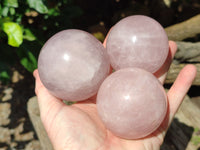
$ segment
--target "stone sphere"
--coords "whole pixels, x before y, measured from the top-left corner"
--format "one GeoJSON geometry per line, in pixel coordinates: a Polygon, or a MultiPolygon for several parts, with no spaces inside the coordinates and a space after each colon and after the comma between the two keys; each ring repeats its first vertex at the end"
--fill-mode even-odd
{"type": "Polygon", "coordinates": [[[146,16],[140,15],[136,15],[134,16],[130,16],[123,19],[116,24],[111,30],[108,36],[106,47],[111,63],[112,67],[116,70],[129,67],[136,67],[144,69],[152,73],[156,72],[163,64],[167,57],[169,51],[168,38],[164,29],[158,22],[151,18],[146,16]]]}
{"type": "Polygon", "coordinates": [[[150,134],[156,130],[160,126],[164,119],[166,115],[168,103],[166,94],[164,89],[160,82],[157,79],[157,78],[150,73],[142,69],[138,68],[126,68],[117,71],[112,74],[106,78],[100,87],[97,96],[97,107],[98,113],[103,122],[108,129],[117,136],[127,139],[136,139],[144,137],[150,134]]]}
{"type": "Polygon", "coordinates": [[[92,96],[96,94],[98,90],[100,85],[107,76],[109,74],[110,66],[109,60],[106,51],[101,42],[97,40],[94,36],[84,31],[73,29],[69,29],[60,32],[56,34],[47,41],[43,47],[39,55],[38,64],[38,69],[40,78],[42,82],[51,94],[61,99],[69,101],[79,101],[87,99],[92,96]]]}

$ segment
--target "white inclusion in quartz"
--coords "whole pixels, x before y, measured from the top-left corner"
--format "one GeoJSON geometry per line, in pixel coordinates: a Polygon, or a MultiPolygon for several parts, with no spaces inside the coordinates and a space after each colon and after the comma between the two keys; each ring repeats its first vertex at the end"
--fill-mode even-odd
{"type": "Polygon", "coordinates": [[[135,36],[132,37],[132,41],[134,44],[137,40],[137,37],[135,36]]]}
{"type": "Polygon", "coordinates": [[[130,95],[126,95],[124,96],[125,100],[129,100],[130,99],[130,95]]]}
{"type": "Polygon", "coordinates": [[[70,58],[68,54],[64,54],[63,58],[65,59],[63,60],[69,61],[70,58]]]}

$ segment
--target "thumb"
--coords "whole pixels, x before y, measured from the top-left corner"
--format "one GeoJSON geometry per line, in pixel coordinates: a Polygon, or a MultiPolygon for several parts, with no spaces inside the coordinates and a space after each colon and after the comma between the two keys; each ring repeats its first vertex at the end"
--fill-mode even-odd
{"type": "Polygon", "coordinates": [[[48,90],[45,88],[40,79],[39,74],[37,68],[33,73],[33,74],[35,78],[35,92],[37,96],[39,106],[40,110],[41,119],[43,120],[43,119],[46,115],[50,116],[57,112],[57,111],[61,109],[60,108],[64,106],[64,103],[59,99],[50,94],[48,90]]]}

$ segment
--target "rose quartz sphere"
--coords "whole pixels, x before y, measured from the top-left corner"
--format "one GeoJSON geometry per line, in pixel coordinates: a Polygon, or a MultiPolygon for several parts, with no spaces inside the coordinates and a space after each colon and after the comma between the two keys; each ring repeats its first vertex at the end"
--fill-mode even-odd
{"type": "Polygon", "coordinates": [[[108,37],[106,45],[107,50],[111,63],[112,67],[116,70],[129,67],[136,67],[141,68],[153,73],[157,71],[161,67],[165,61],[167,57],[169,49],[168,42],[168,38],[162,26],[158,22],[151,18],[146,16],[138,15],[130,16],[123,19],[116,24],[111,30],[108,37]]]}
{"type": "Polygon", "coordinates": [[[150,134],[158,128],[163,121],[165,117],[167,110],[167,99],[166,94],[163,87],[156,77],[150,73],[142,69],[136,68],[127,68],[116,71],[112,74],[106,78],[100,87],[97,97],[97,109],[100,117],[107,128],[117,136],[127,139],[136,139],[144,137],[150,134]]]}
{"type": "Polygon", "coordinates": [[[105,49],[100,41],[90,34],[84,31],[73,29],[68,29],[60,32],[56,34],[47,41],[43,47],[40,53],[38,61],[38,65],[39,75],[42,82],[52,95],[64,100],[71,101],[79,101],[84,100],[96,94],[98,90],[100,85],[109,73],[110,66],[108,58],[105,49]]]}

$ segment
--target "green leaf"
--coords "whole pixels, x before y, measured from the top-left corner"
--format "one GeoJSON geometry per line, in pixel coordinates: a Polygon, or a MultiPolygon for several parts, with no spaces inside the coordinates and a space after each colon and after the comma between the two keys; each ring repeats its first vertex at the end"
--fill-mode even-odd
{"type": "Polygon", "coordinates": [[[194,145],[198,145],[200,142],[200,137],[198,136],[193,136],[191,140],[194,145]]]}
{"type": "Polygon", "coordinates": [[[50,8],[52,9],[49,9],[48,14],[50,16],[59,16],[60,14],[58,10],[54,8],[50,8]]]}
{"type": "Polygon", "coordinates": [[[8,63],[3,61],[0,61],[0,80],[3,79],[9,79],[10,77],[10,68],[8,63]]]}
{"type": "Polygon", "coordinates": [[[33,72],[37,67],[37,60],[39,52],[42,46],[39,42],[40,42],[39,40],[31,41],[24,40],[23,44],[18,48],[16,52],[18,56],[18,58],[20,61],[20,62],[24,68],[30,72],[33,72]]]}
{"type": "Polygon", "coordinates": [[[72,105],[76,103],[76,101],[67,101],[63,100],[63,102],[67,105],[72,105]]]}
{"type": "Polygon", "coordinates": [[[15,8],[11,7],[10,6],[9,12],[10,10],[10,15],[14,15],[15,13],[15,8]]]}
{"type": "Polygon", "coordinates": [[[104,41],[105,37],[102,32],[97,32],[93,33],[93,34],[96,38],[102,42],[104,41]]]}
{"type": "Polygon", "coordinates": [[[27,53],[27,57],[23,57],[20,61],[23,66],[30,72],[33,72],[37,67],[37,61],[34,55],[29,51],[27,53]]]}
{"type": "Polygon", "coordinates": [[[31,63],[33,64],[33,68],[36,69],[37,67],[37,60],[35,56],[29,51],[28,52],[28,57],[31,63]]]}
{"type": "Polygon", "coordinates": [[[1,82],[5,84],[9,83],[10,77],[10,76],[7,70],[2,70],[4,71],[0,71],[0,81],[3,81],[1,82]]]}
{"type": "Polygon", "coordinates": [[[23,34],[22,29],[19,24],[12,22],[7,22],[3,23],[3,31],[7,34],[8,38],[8,44],[14,47],[18,47],[22,44],[23,40],[23,34]]]}
{"type": "Polygon", "coordinates": [[[2,17],[4,18],[0,18],[0,30],[2,30],[3,23],[7,22],[11,22],[12,21],[10,17],[2,17]]]}
{"type": "Polygon", "coordinates": [[[37,39],[36,38],[33,33],[32,33],[30,29],[24,29],[24,37],[23,38],[29,41],[33,41],[37,39]]]}
{"type": "Polygon", "coordinates": [[[36,10],[40,13],[43,14],[48,13],[48,9],[47,8],[44,4],[42,0],[27,0],[28,3],[30,8],[32,8],[36,10]]]}
{"type": "Polygon", "coordinates": [[[20,60],[20,62],[24,68],[30,72],[33,72],[37,67],[37,60],[35,56],[31,50],[30,50],[31,48],[27,46],[25,46],[27,45],[23,43],[18,49],[17,52],[17,54],[20,60]]]}
{"type": "Polygon", "coordinates": [[[0,19],[2,15],[2,7],[0,2],[0,19]]]}
{"type": "Polygon", "coordinates": [[[8,16],[9,8],[10,7],[4,7],[0,10],[2,11],[0,12],[3,17],[7,17],[8,16]]]}
{"type": "Polygon", "coordinates": [[[13,7],[17,8],[18,6],[18,0],[4,0],[4,5],[9,7],[13,7]]]}
{"type": "Polygon", "coordinates": [[[10,77],[7,71],[2,71],[0,74],[0,78],[9,79],[10,77]]]}

